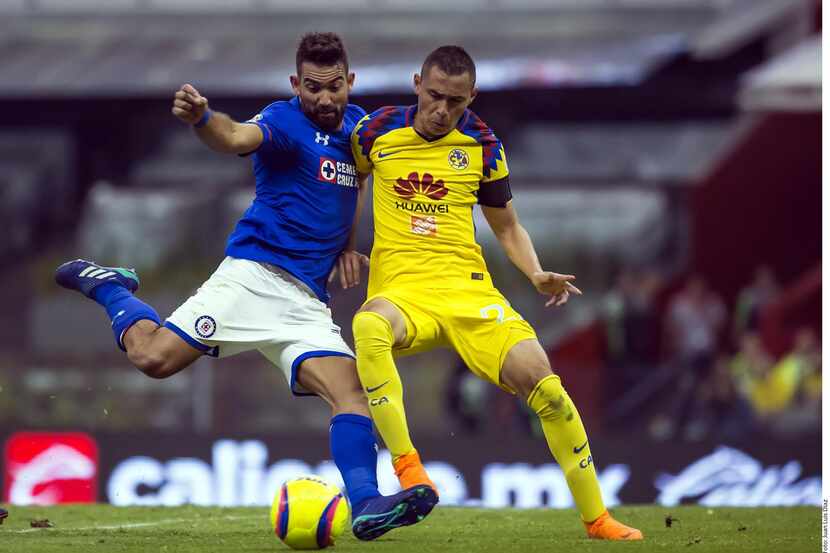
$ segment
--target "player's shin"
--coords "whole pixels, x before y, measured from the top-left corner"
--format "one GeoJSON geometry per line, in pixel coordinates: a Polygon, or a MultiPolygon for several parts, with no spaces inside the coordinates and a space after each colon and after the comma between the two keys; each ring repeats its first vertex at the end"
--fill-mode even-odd
{"type": "Polygon", "coordinates": [[[562,385],[559,376],[551,375],[539,381],[528,397],[527,403],[539,417],[549,447],[565,476],[577,507],[584,521],[593,521],[602,515],[605,511],[585,429],[575,406],[562,385]]]}
{"type": "Polygon", "coordinates": [[[94,293],[94,299],[104,307],[112,322],[111,326],[118,346],[122,351],[126,351],[123,339],[125,332],[139,320],[151,320],[157,325],[161,324],[160,318],[157,312],[148,304],[136,297],[128,290],[122,286],[114,284],[105,284],[98,287],[94,293]]]}
{"type": "Polygon", "coordinates": [[[394,338],[390,323],[382,316],[373,312],[358,312],[353,321],[353,328],[357,358],[357,371],[362,384],[366,392],[372,418],[381,436],[395,458],[415,451],[410,438],[404,408],[402,384],[392,354],[394,338]]]}
{"type": "Polygon", "coordinates": [[[373,432],[371,420],[367,417],[357,414],[343,413],[332,418],[330,428],[330,446],[333,459],[343,478],[349,500],[354,510],[358,510],[364,501],[379,496],[376,472],[377,462],[377,446],[373,432]]]}

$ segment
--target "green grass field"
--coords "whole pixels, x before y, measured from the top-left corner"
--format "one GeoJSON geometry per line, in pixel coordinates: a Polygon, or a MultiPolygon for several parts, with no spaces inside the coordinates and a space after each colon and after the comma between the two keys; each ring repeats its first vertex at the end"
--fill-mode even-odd
{"type": "MultiPolygon", "coordinates": [[[[614,509],[618,518],[643,530],[647,541],[636,543],[610,543],[587,540],[573,510],[488,510],[440,507],[425,521],[415,526],[393,531],[373,542],[360,542],[349,534],[340,538],[334,551],[416,553],[445,552],[471,553],[484,552],[587,552],[617,550],[651,552],[730,553],[734,552],[785,553],[816,552],[820,550],[820,509],[811,507],[783,508],[719,508],[638,506],[614,509]],[[675,519],[669,529],[665,521],[668,515],[675,519]]],[[[11,515],[0,528],[0,551],[5,553],[84,552],[167,552],[171,553],[258,552],[289,551],[270,531],[267,508],[118,508],[104,505],[47,507],[8,507],[11,515]],[[32,528],[31,521],[46,518],[55,526],[47,529],[32,528]]]]}

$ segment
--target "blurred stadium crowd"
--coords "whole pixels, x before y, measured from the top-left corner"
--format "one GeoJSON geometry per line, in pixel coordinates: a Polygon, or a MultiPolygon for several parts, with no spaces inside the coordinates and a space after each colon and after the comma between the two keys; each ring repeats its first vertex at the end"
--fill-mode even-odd
{"type": "MultiPolygon", "coordinates": [[[[655,268],[624,269],[604,299],[599,324],[603,339],[603,373],[607,424],[645,423],[649,436],[656,440],[678,439],[688,441],[712,439],[729,441],[764,434],[787,438],[819,432],[821,421],[821,346],[815,327],[807,323],[782,332],[780,311],[785,301],[782,289],[770,267],[761,264],[750,281],[741,289],[731,309],[701,275],[695,273],[682,280],[679,288],[673,290],[655,268]]],[[[491,419],[490,407],[500,399],[467,371],[459,360],[447,391],[445,404],[462,430],[475,433],[491,419]]],[[[511,402],[497,412],[502,425],[539,432],[531,426],[535,418],[521,403],[511,402]]],[[[820,274],[811,274],[802,287],[816,289],[820,284],[820,274]]]]}

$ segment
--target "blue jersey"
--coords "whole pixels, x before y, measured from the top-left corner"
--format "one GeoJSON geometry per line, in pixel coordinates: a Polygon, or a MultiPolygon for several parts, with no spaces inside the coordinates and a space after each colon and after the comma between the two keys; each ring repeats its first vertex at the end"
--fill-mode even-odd
{"type": "Polygon", "coordinates": [[[302,113],[298,96],[288,101],[279,101],[271,104],[250,121],[261,128],[264,138],[253,156],[256,190],[255,198],[228,239],[226,256],[270,263],[287,271],[306,284],[325,303],[329,299],[326,289],[327,279],[338,257],[346,246],[353,221],[358,193],[358,177],[350,147],[350,134],[366,111],[350,103],[345,110],[342,128],[338,131],[324,131],[302,113]]]}

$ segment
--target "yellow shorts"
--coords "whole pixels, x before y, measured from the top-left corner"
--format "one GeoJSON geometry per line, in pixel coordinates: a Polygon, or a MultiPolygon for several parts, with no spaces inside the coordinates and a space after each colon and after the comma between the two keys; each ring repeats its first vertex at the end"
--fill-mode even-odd
{"type": "Polygon", "coordinates": [[[376,293],[365,301],[380,298],[390,301],[403,313],[406,323],[407,337],[404,344],[393,349],[394,356],[407,355],[430,350],[439,347],[451,347],[459,354],[466,365],[475,375],[499,386],[511,393],[516,393],[500,381],[500,371],[507,354],[513,346],[522,341],[537,338],[535,331],[494,287],[488,283],[483,289],[471,288],[431,289],[408,287],[387,288],[376,293]]]}

